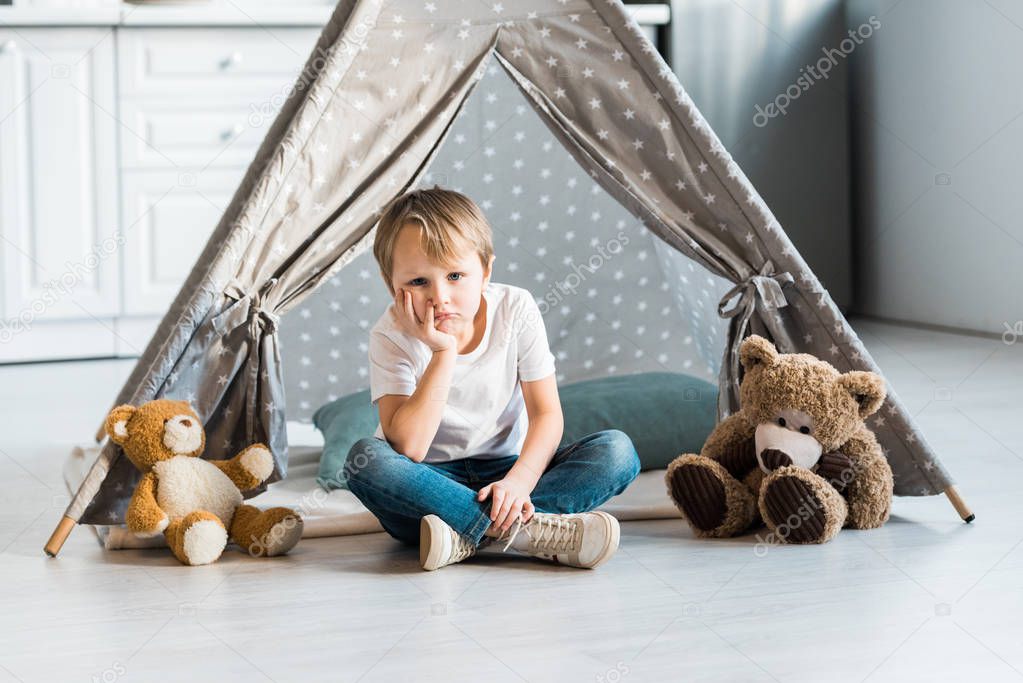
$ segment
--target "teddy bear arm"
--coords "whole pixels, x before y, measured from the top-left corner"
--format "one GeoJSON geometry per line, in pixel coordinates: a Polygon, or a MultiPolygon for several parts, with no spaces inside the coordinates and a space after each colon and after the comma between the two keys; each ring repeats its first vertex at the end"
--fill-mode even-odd
{"type": "Polygon", "coordinates": [[[751,471],[758,467],[754,442],[754,429],[748,422],[742,413],[734,413],[719,423],[708,438],[700,454],[717,461],[728,470],[733,477],[741,480],[751,471]]]}
{"type": "Polygon", "coordinates": [[[811,470],[831,484],[840,493],[844,491],[849,482],[856,475],[852,460],[844,453],[838,450],[822,454],[819,460],[811,470]]]}
{"type": "Polygon", "coordinates": [[[156,535],[162,532],[168,526],[169,520],[166,514],[159,506],[156,499],[156,492],[158,483],[156,475],[151,471],[142,476],[128,504],[125,521],[128,529],[134,533],[145,535],[156,535]]]}
{"type": "Polygon", "coordinates": [[[865,529],[880,527],[889,517],[893,493],[894,483],[891,469],[875,436],[868,428],[862,427],[839,450],[850,459],[854,475],[849,483],[845,493],[849,509],[847,524],[850,528],[865,529]]]}
{"type": "Polygon", "coordinates": [[[273,471],[273,460],[268,449],[263,444],[254,444],[232,458],[225,460],[213,461],[211,462],[227,475],[240,491],[247,491],[255,488],[266,480],[273,471]]]}

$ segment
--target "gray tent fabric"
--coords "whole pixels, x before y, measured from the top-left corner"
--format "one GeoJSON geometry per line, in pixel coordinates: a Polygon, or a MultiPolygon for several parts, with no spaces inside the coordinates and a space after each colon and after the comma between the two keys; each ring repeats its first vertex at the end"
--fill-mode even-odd
{"type": "MultiPolygon", "coordinates": [[[[559,143],[496,60],[491,60],[480,82],[456,118],[449,137],[418,186],[426,188],[438,183],[472,197],[489,217],[496,253],[493,280],[529,290],[536,299],[557,364],[558,385],[601,377],[649,372],[683,372],[716,383],[728,320],[718,316],[717,305],[732,283],[712,275],[649,231],[591,178],[559,143]]],[[[283,317],[279,327],[288,422],[308,422],[319,405],[369,388],[368,335],[371,325],[391,301],[369,249],[283,317]]]]}
{"type": "MultiPolygon", "coordinates": [[[[813,352],[842,370],[879,370],[822,286],[796,251],[773,215],[707,124],[664,61],[618,0],[530,0],[489,4],[448,1],[350,0],[339,3],[317,46],[207,246],[115,402],[139,403],[165,396],[190,399],[207,426],[207,458],[224,458],[253,441],[267,442],[276,460],[271,482],[286,476],[287,454],[283,384],[277,326],[281,318],[372,244],[374,225],[386,203],[421,180],[449,133],[455,118],[493,58],[505,70],[552,133],[594,181],[669,246],[734,285],[718,311],[730,320],[720,374],[721,417],[737,409],[738,343],[752,331],[773,339],[782,352],[813,352]]],[[[942,492],[952,482],[893,392],[871,423],[895,472],[898,495],[928,495],[942,492]]],[[[109,441],[65,514],[80,523],[119,524],[137,473],[109,441]]]]}

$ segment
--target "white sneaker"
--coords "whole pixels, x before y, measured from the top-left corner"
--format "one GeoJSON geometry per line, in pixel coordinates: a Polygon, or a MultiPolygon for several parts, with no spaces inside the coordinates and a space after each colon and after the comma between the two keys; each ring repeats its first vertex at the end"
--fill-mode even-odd
{"type": "Polygon", "coordinates": [[[514,544],[516,548],[533,556],[580,568],[595,568],[611,557],[618,548],[620,537],[620,528],[617,518],[603,511],[567,514],[535,513],[528,523],[523,524],[519,516],[505,546],[505,551],[514,544]],[[524,530],[528,538],[525,544],[522,539],[515,543],[517,535],[524,530]]]}
{"type": "Polygon", "coordinates": [[[459,534],[438,516],[430,514],[421,518],[420,541],[420,560],[422,568],[426,570],[434,570],[447,565],[459,562],[475,554],[476,548],[471,542],[459,534]]]}

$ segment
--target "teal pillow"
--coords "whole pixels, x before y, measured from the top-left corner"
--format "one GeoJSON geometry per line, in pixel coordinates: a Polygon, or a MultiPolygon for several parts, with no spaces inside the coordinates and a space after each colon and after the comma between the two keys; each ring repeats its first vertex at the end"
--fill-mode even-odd
{"type": "Polygon", "coordinates": [[[352,446],[360,439],[373,436],[379,421],[377,407],[370,402],[370,390],[366,389],[340,398],[321,406],[313,415],[313,424],[324,436],[324,445],[316,481],[327,491],[348,487],[344,469],[347,456],[352,446]]]}
{"type": "Polygon", "coordinates": [[[589,434],[607,429],[619,429],[630,437],[639,457],[642,470],[661,469],[683,452],[699,453],[716,423],[717,386],[686,374],[663,372],[649,372],[597,378],[559,387],[559,395],[564,417],[564,433],[559,447],[563,447],[589,434]]]}
{"type": "MultiPolygon", "coordinates": [[[[618,429],[629,435],[637,451],[643,470],[661,469],[682,452],[699,453],[716,422],[717,386],[682,373],[650,372],[592,379],[558,387],[564,418],[564,433],[559,447],[563,447],[589,434],[607,429],[618,429]]],[[[356,441],[373,435],[379,420],[376,406],[371,404],[369,389],[337,399],[319,408],[313,416],[313,424],[323,433],[325,443],[316,482],[327,490],[347,487],[343,468],[348,453],[356,441]]]]}

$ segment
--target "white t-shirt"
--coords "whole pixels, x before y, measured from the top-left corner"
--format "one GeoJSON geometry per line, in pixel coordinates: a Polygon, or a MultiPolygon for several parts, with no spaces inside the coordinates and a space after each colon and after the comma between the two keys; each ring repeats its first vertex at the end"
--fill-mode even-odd
{"type": "MultiPolygon", "coordinates": [[[[457,355],[451,386],[438,430],[425,458],[425,462],[443,462],[468,457],[491,458],[520,453],[526,435],[528,420],[519,382],[543,379],[555,372],[555,359],[549,347],[541,313],[531,293],[523,288],[491,281],[483,291],[487,303],[486,328],[480,344],[470,353],[457,355]]],[[[425,343],[401,331],[392,315],[393,302],[370,331],[369,352],[371,400],[374,404],[385,394],[409,395],[413,393],[433,354],[425,343]]],[[[385,438],[379,422],[374,437],[385,438]]]]}

